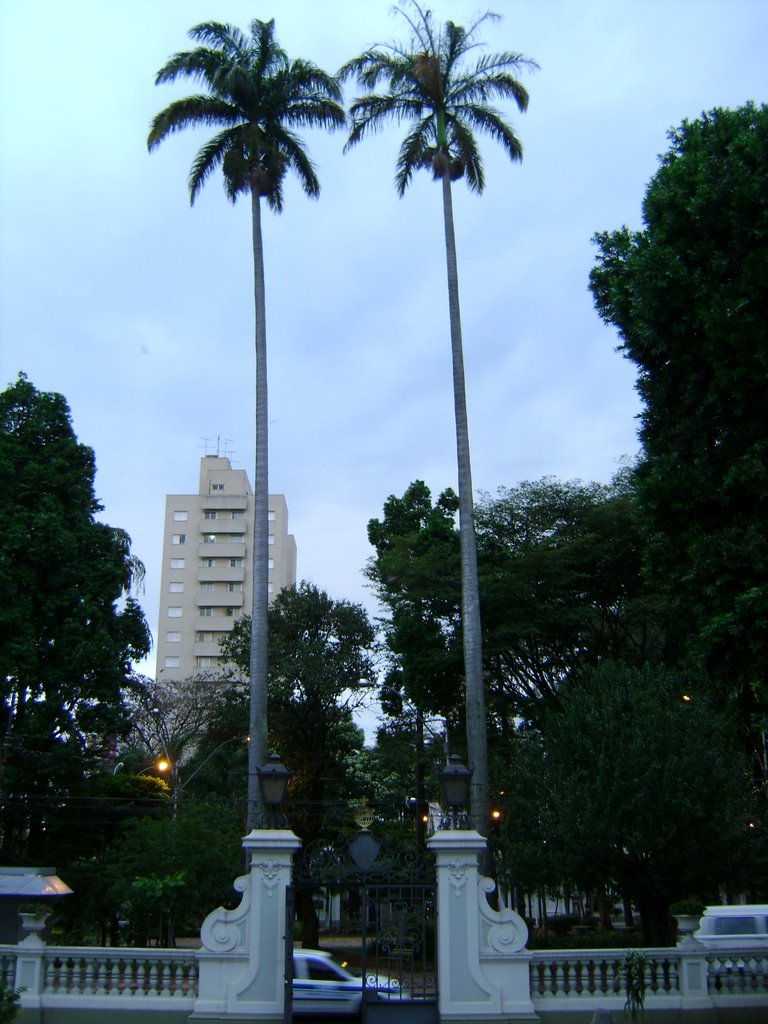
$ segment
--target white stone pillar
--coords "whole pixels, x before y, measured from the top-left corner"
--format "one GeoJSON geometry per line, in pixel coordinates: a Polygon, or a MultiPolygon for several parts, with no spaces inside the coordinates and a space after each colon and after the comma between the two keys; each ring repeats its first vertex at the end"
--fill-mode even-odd
{"type": "Polygon", "coordinates": [[[234,888],[243,894],[239,907],[229,911],[221,907],[209,914],[201,929],[202,948],[199,952],[199,994],[190,1020],[221,1021],[236,1017],[283,1024],[286,932],[286,890],[290,883],[293,853],[302,844],[291,830],[252,830],[242,843],[250,857],[249,873],[237,879],[234,888]]]}
{"type": "Polygon", "coordinates": [[[437,938],[438,998],[441,1021],[457,1024],[479,1024],[486,1021],[538,1021],[531,1001],[528,969],[530,954],[523,948],[527,939],[527,929],[520,916],[507,907],[498,912],[487,904],[486,892],[493,889],[493,883],[478,874],[479,853],[486,848],[486,840],[475,830],[447,830],[437,832],[427,843],[436,856],[437,869],[438,933],[437,938]]]}

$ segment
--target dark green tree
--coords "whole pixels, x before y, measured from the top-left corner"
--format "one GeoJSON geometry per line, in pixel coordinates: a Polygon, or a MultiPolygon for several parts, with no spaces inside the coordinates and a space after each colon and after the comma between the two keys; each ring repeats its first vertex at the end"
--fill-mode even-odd
{"type": "Polygon", "coordinates": [[[94,495],[95,453],[76,440],[67,403],[61,395],[39,391],[22,375],[0,397],[0,473],[6,482],[0,501],[0,802],[2,818],[2,855],[23,862],[45,856],[44,829],[70,792],[109,753],[115,738],[129,727],[122,693],[132,673],[132,661],[147,654],[150,634],[140,608],[129,592],[142,566],[131,554],[128,534],[96,519],[102,508],[94,495]]]}
{"type": "Polygon", "coordinates": [[[387,614],[382,623],[391,663],[386,685],[399,691],[422,712],[454,717],[461,700],[462,650],[460,624],[460,545],[455,523],[458,500],[454,491],[446,489],[433,504],[431,492],[423,481],[414,481],[400,498],[392,495],[385,501],[382,518],[368,521],[368,538],[376,552],[364,570],[387,614]]]}
{"type": "Polygon", "coordinates": [[[625,470],[610,484],[563,482],[549,478],[500,489],[494,497],[483,495],[476,508],[486,671],[489,682],[489,717],[501,734],[513,733],[517,719],[536,720],[546,705],[558,706],[563,685],[574,686],[583,673],[606,659],[619,659],[638,664],[659,656],[663,641],[652,602],[645,599],[641,572],[644,547],[640,512],[634,491],[632,474],[625,470]]]}
{"type": "MultiPolygon", "coordinates": [[[[374,678],[372,655],[375,633],[362,606],[334,598],[305,580],[296,587],[281,589],[269,608],[270,674],[269,678],[270,720],[269,742],[294,773],[291,782],[291,805],[298,832],[306,840],[318,833],[321,822],[318,813],[326,801],[345,796],[345,765],[350,754],[363,745],[362,733],[353,725],[352,712],[365,699],[366,687],[374,678]]],[[[221,648],[225,657],[240,668],[247,663],[249,622],[246,616],[238,621],[221,648]]]]}
{"type": "Polygon", "coordinates": [[[749,777],[746,762],[739,751],[732,721],[712,708],[706,697],[663,669],[638,669],[606,664],[571,692],[560,710],[551,710],[544,723],[541,770],[544,831],[563,880],[571,881],[588,891],[611,885],[634,901],[641,915],[645,943],[652,945],[669,943],[673,937],[669,905],[694,893],[707,900],[715,897],[719,883],[745,877],[750,800],[749,777]]]}
{"type": "Polygon", "coordinates": [[[484,190],[484,172],[475,134],[482,133],[499,142],[512,162],[522,159],[522,146],[514,131],[492,104],[498,100],[511,100],[521,112],[527,109],[529,95],[517,76],[520,71],[537,67],[534,62],[515,52],[473,55],[482,45],[478,38],[482,24],[499,16],[489,13],[480,16],[466,29],[449,20],[441,26],[417,0],[403,0],[396,10],[405,20],[411,32],[409,43],[374,46],[342,67],[340,77],[353,78],[367,94],[351,103],[352,124],[347,149],[390,122],[412,125],[399,151],[395,183],[401,197],[416,171],[426,168],[442,185],[459,489],[459,526],[461,549],[461,598],[468,754],[473,773],[472,811],[478,828],[486,833],[489,807],[488,767],[479,590],[473,512],[473,498],[456,249],[452,205],[452,182],[464,177],[471,191],[480,194],[484,190]]]}
{"type": "Polygon", "coordinates": [[[648,187],[643,206],[643,230],[635,233],[626,228],[595,236],[599,252],[590,280],[596,307],[604,320],[618,328],[622,352],[638,367],[638,391],[643,403],[640,434],[644,456],[638,471],[639,496],[649,525],[649,579],[666,601],[668,621],[677,646],[669,655],[681,661],[693,657],[707,671],[720,700],[737,700],[747,724],[757,717],[764,732],[768,695],[765,684],[768,673],[768,401],[768,129],[768,108],[750,103],[736,110],[715,109],[669,132],[670,147],[648,187]]]}
{"type": "MultiPolygon", "coordinates": [[[[306,845],[332,827],[335,835],[342,820],[334,811],[344,810],[352,797],[358,795],[351,763],[364,744],[363,732],[354,724],[352,711],[362,703],[375,673],[371,654],[376,635],[363,606],[335,599],[306,580],[295,587],[282,589],[269,608],[269,659],[270,743],[293,773],[290,785],[289,821],[306,845]]],[[[246,618],[239,620],[221,647],[226,660],[242,668],[247,655],[248,622],[246,618]]],[[[304,892],[297,911],[302,921],[302,940],[305,946],[318,945],[318,918],[309,893],[304,892]]]]}
{"type": "Polygon", "coordinates": [[[248,818],[251,825],[260,802],[256,771],[265,760],[267,735],[268,486],[268,437],[266,317],[261,210],[261,199],[277,214],[283,209],[283,183],[289,171],[295,172],[305,193],[312,198],[319,196],[319,184],[314,167],[296,131],[308,127],[337,128],[345,124],[339,83],[308,60],[290,60],[276,40],[274,21],[253,20],[248,37],[235,26],[208,21],[191,29],[189,35],[199,46],[173,55],[156,76],[156,85],[184,78],[202,83],[207,92],[174,101],[154,118],[147,143],[151,151],[170,135],[190,127],[215,127],[221,130],[198,151],[189,175],[190,198],[193,203],[210,175],[220,166],[227,196],[233,202],[242,194],[250,194],[254,269],[256,383],[256,460],[254,478],[253,610],[248,671],[250,690],[248,781],[248,818]]]}

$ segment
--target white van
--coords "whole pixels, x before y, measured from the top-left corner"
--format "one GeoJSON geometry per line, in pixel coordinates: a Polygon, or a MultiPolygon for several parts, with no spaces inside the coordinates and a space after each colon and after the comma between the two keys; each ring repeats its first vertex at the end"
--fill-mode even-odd
{"type": "Polygon", "coordinates": [[[768,904],[745,904],[744,905],[712,906],[706,908],[699,924],[699,928],[693,932],[693,938],[703,943],[722,946],[737,946],[768,945],[768,904]]]}

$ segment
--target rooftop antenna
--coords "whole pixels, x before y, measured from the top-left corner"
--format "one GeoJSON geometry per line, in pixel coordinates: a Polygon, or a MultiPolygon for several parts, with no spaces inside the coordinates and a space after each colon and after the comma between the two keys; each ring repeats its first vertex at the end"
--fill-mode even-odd
{"type": "MultiPolygon", "coordinates": [[[[215,457],[220,458],[231,458],[234,450],[232,440],[226,438],[222,439],[220,435],[217,435],[215,443],[215,457]]],[[[211,438],[203,437],[202,442],[198,447],[202,448],[206,457],[214,455],[214,443],[211,438]]]]}

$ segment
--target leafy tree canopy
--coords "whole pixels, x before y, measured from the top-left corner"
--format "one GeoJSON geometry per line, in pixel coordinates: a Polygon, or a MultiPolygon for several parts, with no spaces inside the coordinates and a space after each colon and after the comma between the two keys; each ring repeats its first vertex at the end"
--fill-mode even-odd
{"type": "Polygon", "coordinates": [[[502,729],[512,728],[515,717],[537,718],[542,705],[559,705],[559,692],[566,683],[572,686],[585,671],[610,657],[643,663],[660,643],[649,608],[642,598],[641,570],[643,549],[640,515],[630,472],[625,470],[609,485],[576,481],[562,482],[549,478],[500,489],[495,497],[484,495],[477,504],[476,517],[481,569],[481,595],[486,665],[492,688],[491,712],[502,729]]]}
{"type": "Polygon", "coordinates": [[[385,503],[382,520],[372,519],[368,525],[368,537],[377,554],[366,565],[365,574],[374,585],[377,596],[389,613],[383,624],[388,648],[392,657],[392,668],[387,678],[387,685],[401,690],[424,712],[449,714],[460,705],[463,664],[460,627],[459,538],[455,523],[459,500],[452,490],[445,490],[433,504],[430,490],[423,481],[414,481],[400,498],[391,495],[385,503]]]}
{"type": "Polygon", "coordinates": [[[637,366],[644,459],[639,469],[640,498],[649,520],[651,577],[665,594],[678,625],[678,657],[699,657],[714,678],[721,696],[738,695],[749,715],[768,704],[765,682],[768,659],[768,445],[768,316],[768,108],[750,103],[736,110],[716,109],[669,132],[670,147],[644,196],[642,231],[622,230],[597,234],[598,258],[590,280],[596,307],[604,320],[618,328],[623,353],[637,366]]]}
{"type": "Polygon", "coordinates": [[[147,624],[129,589],[142,567],[131,554],[128,534],[97,520],[101,508],[93,491],[95,464],[92,450],[76,441],[66,400],[59,394],[40,392],[22,375],[0,397],[0,473],[7,484],[0,496],[0,727],[3,739],[0,761],[0,790],[5,808],[2,850],[16,857],[35,856],[49,808],[103,755],[112,737],[128,728],[122,690],[131,674],[131,662],[147,653],[150,642],[147,624]]]}
{"type": "MultiPolygon", "coordinates": [[[[270,743],[294,773],[291,784],[291,806],[296,809],[304,802],[309,818],[296,826],[305,839],[318,827],[314,819],[324,801],[343,796],[346,779],[344,767],[353,752],[363,746],[363,736],[352,720],[352,711],[365,699],[366,686],[374,680],[373,647],[376,634],[362,606],[343,600],[337,600],[305,580],[296,587],[282,589],[269,608],[269,657],[270,743]]],[[[249,619],[240,619],[222,645],[222,653],[245,673],[248,669],[249,619]]]]}
{"type": "MultiPolygon", "coordinates": [[[[750,791],[748,771],[734,740],[733,723],[714,710],[703,695],[662,669],[629,667],[605,664],[571,693],[560,711],[550,711],[543,728],[542,788],[544,793],[544,834],[557,859],[561,877],[588,889],[611,881],[621,893],[633,899],[643,917],[644,939],[649,945],[670,939],[669,903],[696,893],[711,899],[721,881],[744,873],[750,791]]],[[[508,819],[516,820],[512,807],[508,819]]]]}

